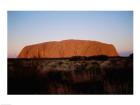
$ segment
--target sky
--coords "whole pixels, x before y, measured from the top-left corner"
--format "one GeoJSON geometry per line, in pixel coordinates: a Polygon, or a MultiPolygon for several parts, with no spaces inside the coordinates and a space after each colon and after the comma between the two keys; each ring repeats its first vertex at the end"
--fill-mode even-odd
{"type": "Polygon", "coordinates": [[[127,56],[131,53],[133,52],[133,11],[8,11],[8,58],[16,58],[24,46],[40,43],[50,41],[56,41],[69,39],[73,39],[90,40],[98,41],[114,45],[116,49],[120,56],[127,56]]]}

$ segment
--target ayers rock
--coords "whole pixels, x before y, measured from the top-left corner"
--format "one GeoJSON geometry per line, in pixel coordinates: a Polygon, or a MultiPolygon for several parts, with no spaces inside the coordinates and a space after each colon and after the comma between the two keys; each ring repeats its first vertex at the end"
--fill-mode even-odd
{"type": "Polygon", "coordinates": [[[112,44],[108,44],[96,41],[84,40],[64,40],[60,41],[53,41],[42,43],[37,44],[33,45],[25,46],[20,53],[18,57],[19,58],[61,58],[65,57],[80,56],[92,56],[101,55],[114,56],[118,56],[118,54],[115,48],[112,44]]]}

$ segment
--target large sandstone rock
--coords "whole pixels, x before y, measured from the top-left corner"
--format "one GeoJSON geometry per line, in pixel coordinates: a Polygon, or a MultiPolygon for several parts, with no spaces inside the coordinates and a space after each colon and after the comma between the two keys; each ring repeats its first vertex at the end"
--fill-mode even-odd
{"type": "Polygon", "coordinates": [[[25,46],[20,53],[18,57],[19,58],[60,58],[64,57],[81,56],[92,56],[101,55],[114,56],[118,56],[118,54],[115,48],[112,44],[107,44],[95,41],[83,40],[64,40],[62,41],[54,41],[43,43],[33,45],[25,46]]]}

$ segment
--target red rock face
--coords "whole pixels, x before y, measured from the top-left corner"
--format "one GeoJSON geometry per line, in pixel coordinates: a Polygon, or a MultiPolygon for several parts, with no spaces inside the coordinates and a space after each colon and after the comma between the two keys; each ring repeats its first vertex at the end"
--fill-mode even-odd
{"type": "Polygon", "coordinates": [[[107,44],[95,41],[81,40],[65,40],[61,41],[54,41],[43,43],[27,46],[23,48],[18,57],[19,58],[61,58],[65,57],[80,56],[92,56],[101,55],[114,56],[118,56],[118,54],[114,46],[110,44],[107,44]]]}

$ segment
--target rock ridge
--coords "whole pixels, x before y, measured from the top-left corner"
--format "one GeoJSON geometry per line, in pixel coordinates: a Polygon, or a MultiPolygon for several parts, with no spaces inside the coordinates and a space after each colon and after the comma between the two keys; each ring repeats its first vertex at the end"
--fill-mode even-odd
{"type": "Polygon", "coordinates": [[[79,40],[69,39],[71,40],[54,41],[53,41],[42,43],[31,45],[25,46],[22,50],[18,56],[18,58],[60,58],[76,56],[94,56],[101,55],[114,56],[118,56],[118,54],[114,46],[115,45],[103,43],[98,41],[84,40],[79,40]]]}

